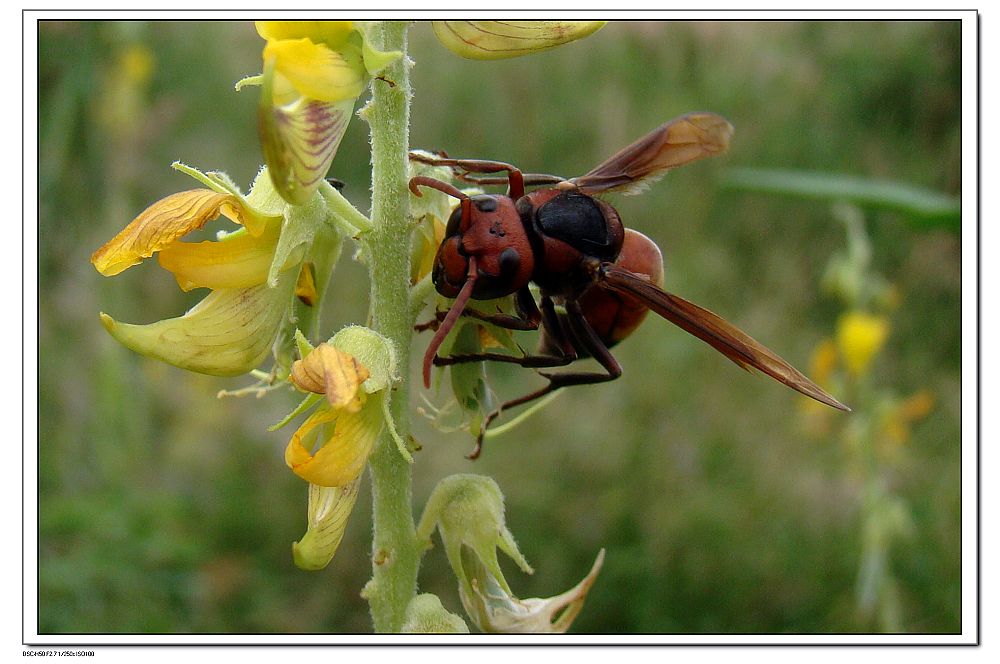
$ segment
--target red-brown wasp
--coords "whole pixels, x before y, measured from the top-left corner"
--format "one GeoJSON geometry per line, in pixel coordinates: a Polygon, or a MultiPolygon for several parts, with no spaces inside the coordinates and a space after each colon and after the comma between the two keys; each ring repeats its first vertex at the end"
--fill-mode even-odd
{"type": "Polygon", "coordinates": [[[538,373],[549,381],[543,388],[502,404],[484,419],[472,458],[478,455],[486,428],[503,410],[532,401],[561,387],[610,381],[619,377],[623,370],[608,349],[634,331],[650,309],[708,344],[745,369],[755,368],[807,396],[841,410],[849,410],[780,357],[719,316],[662,289],[663,262],[658,247],[644,235],[625,229],[615,208],[593,196],[612,191],[637,191],[672,168],[726,151],[734,128],[724,119],[712,113],[691,113],[667,122],[607,159],[585,175],[568,179],[550,175],[525,174],[510,164],[485,160],[455,159],[411,153],[411,160],[452,168],[460,179],[477,184],[508,184],[506,195],[467,195],[448,183],[422,175],[410,179],[409,190],[420,196],[419,187],[433,188],[460,200],[450,218],[433,266],[432,279],[439,294],[456,299],[436,331],[423,360],[423,379],[429,387],[430,366],[479,361],[509,362],[532,368],[561,367],[581,357],[593,357],[605,372],[538,373]],[[463,312],[508,329],[532,330],[542,326],[542,339],[537,354],[518,356],[490,353],[438,357],[436,351],[463,312]],[[481,314],[465,307],[470,299],[487,300],[514,294],[517,314],[481,314]],[[538,304],[528,287],[531,281],[541,289],[538,304]],[[526,193],[525,186],[545,186],[526,193]]]}

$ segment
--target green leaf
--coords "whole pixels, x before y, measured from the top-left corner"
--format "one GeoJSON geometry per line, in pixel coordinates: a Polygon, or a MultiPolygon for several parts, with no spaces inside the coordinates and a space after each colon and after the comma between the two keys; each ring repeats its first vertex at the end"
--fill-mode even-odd
{"type": "Polygon", "coordinates": [[[824,200],[845,200],[861,206],[893,210],[906,216],[915,227],[927,229],[942,228],[957,233],[961,224],[961,205],[959,199],[942,193],[897,182],[830,173],[773,169],[740,168],[730,170],[722,179],[723,186],[732,189],[824,200]]]}

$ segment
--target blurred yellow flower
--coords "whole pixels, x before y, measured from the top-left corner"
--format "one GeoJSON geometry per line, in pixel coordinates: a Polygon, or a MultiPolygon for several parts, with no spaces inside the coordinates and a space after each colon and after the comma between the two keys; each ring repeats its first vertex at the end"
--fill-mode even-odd
{"type": "Polygon", "coordinates": [[[832,339],[824,339],[814,350],[810,364],[811,369],[810,374],[818,385],[825,388],[829,388],[829,382],[837,363],[837,350],[836,345],[832,339]]]}
{"type": "Polygon", "coordinates": [[[125,78],[134,85],[145,85],[149,80],[154,70],[155,60],[153,53],[145,46],[141,44],[132,44],[121,54],[119,66],[125,78]]]}
{"type": "Polygon", "coordinates": [[[912,423],[927,417],[933,409],[935,401],[933,394],[928,390],[921,390],[889,409],[882,419],[881,424],[882,433],[889,442],[894,445],[901,445],[907,442],[911,436],[912,423]]]}
{"type": "Polygon", "coordinates": [[[861,375],[865,373],[872,359],[880,351],[889,335],[890,327],[888,319],[884,316],[875,315],[855,310],[843,314],[837,322],[836,343],[848,371],[855,375],[861,375]]]}

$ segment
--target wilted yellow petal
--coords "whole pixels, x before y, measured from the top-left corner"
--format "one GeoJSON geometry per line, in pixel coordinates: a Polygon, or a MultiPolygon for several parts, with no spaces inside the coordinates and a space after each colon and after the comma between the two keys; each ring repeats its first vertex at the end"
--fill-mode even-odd
{"type": "Polygon", "coordinates": [[[268,42],[264,49],[265,62],[273,62],[276,73],[285,78],[301,96],[314,100],[332,102],[348,99],[354,100],[362,93],[365,80],[364,67],[359,55],[351,62],[343,53],[335,51],[323,44],[317,44],[307,38],[268,42]]]}
{"type": "Polygon", "coordinates": [[[196,243],[176,242],[161,250],[158,258],[161,266],[174,274],[181,289],[187,291],[201,286],[214,289],[231,288],[246,288],[264,283],[267,277],[281,229],[281,223],[270,223],[264,234],[255,238],[244,230],[235,232],[218,241],[207,241],[196,243]]]}
{"type": "Polygon", "coordinates": [[[361,407],[361,401],[358,393],[362,384],[369,376],[369,371],[350,355],[326,343],[321,343],[303,359],[293,363],[290,378],[295,385],[306,391],[325,394],[330,405],[336,409],[342,408],[356,413],[361,407]]]}
{"type": "Polygon", "coordinates": [[[859,311],[852,311],[845,314],[838,320],[836,340],[838,348],[849,371],[856,375],[860,375],[865,372],[872,359],[881,349],[889,334],[889,323],[886,317],[874,315],[859,311]]]}
{"type": "Polygon", "coordinates": [[[222,204],[236,199],[232,196],[205,189],[196,189],[177,193],[160,200],[147,208],[117,235],[93,254],[91,261],[102,275],[109,276],[117,274],[149,257],[193,230],[199,229],[209,221],[219,216],[222,204]]]}
{"type": "Polygon", "coordinates": [[[91,261],[102,275],[113,276],[138,263],[172,244],[188,233],[201,228],[208,222],[222,215],[244,226],[254,236],[260,236],[275,219],[263,216],[245,207],[242,201],[236,195],[204,189],[196,189],[173,194],[151,205],[113,238],[92,255],[91,261]]]}
{"type": "Polygon", "coordinates": [[[361,480],[360,474],[354,481],[340,487],[323,487],[313,484],[309,485],[308,512],[308,524],[307,531],[300,541],[293,543],[293,560],[299,568],[312,571],[322,569],[330,562],[338,549],[356,500],[361,480]]]}
{"type": "Polygon", "coordinates": [[[338,331],[330,340],[332,345],[357,359],[370,374],[363,386],[365,392],[370,394],[384,390],[400,378],[397,373],[395,348],[391,340],[367,327],[355,325],[349,325],[338,331]]]}
{"type": "Polygon", "coordinates": [[[433,21],[433,29],[439,41],[451,51],[465,58],[485,60],[510,58],[544,51],[589,35],[602,27],[607,21],[433,21]]]}
{"type": "Polygon", "coordinates": [[[243,289],[225,289],[215,290],[183,316],[145,325],[121,324],[102,312],[101,319],[107,331],[125,346],[139,353],[191,371],[222,376],[240,375],[257,367],[268,355],[287,307],[295,280],[293,272],[286,272],[273,290],[264,285],[243,289]]]}
{"type": "Polygon", "coordinates": [[[345,485],[355,480],[363,469],[376,439],[381,432],[384,422],[379,401],[382,395],[370,396],[367,402],[358,412],[322,407],[311,415],[293,436],[286,449],[285,456],[286,463],[297,475],[314,484],[328,487],[345,485]],[[320,446],[312,453],[318,438],[320,446]]]}

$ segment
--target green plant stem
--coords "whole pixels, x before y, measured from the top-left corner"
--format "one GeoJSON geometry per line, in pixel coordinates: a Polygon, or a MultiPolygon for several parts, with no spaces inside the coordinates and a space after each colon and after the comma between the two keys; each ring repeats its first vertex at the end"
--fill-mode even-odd
{"type": "MultiPolygon", "coordinates": [[[[373,168],[372,229],[364,236],[371,277],[370,306],[370,326],[393,341],[402,378],[392,399],[392,413],[398,433],[405,439],[409,433],[407,372],[412,328],[409,300],[409,231],[406,180],[410,89],[406,56],[385,70],[382,79],[373,81],[372,101],[362,113],[370,126],[373,168]]],[[[374,628],[378,632],[398,632],[403,623],[406,606],[415,595],[421,548],[417,543],[412,513],[411,468],[399,452],[389,433],[384,431],[370,458],[370,470],[373,486],[373,576],[363,592],[370,605],[374,628]]],[[[406,22],[387,22],[374,23],[371,36],[380,49],[406,51],[406,22]]]]}

